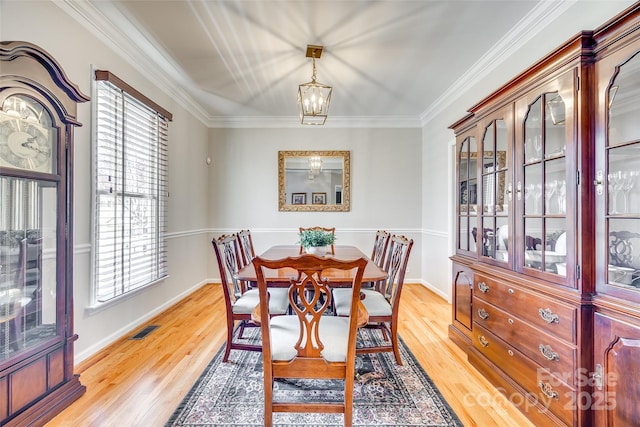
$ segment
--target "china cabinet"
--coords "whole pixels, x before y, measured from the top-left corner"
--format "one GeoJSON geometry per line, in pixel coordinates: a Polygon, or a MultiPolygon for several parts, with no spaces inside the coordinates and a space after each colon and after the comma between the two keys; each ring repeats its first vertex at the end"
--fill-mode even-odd
{"type": "Polygon", "coordinates": [[[37,46],[24,42],[0,42],[0,181],[0,426],[42,425],[83,394],[85,389],[74,374],[73,342],[78,338],[73,332],[72,263],[73,252],[72,235],[72,201],[73,129],[80,124],[75,120],[77,103],[89,101],[67,77],[55,60],[37,46]]]}
{"type": "Polygon", "coordinates": [[[636,379],[640,366],[640,118],[640,2],[636,4],[599,28],[582,32],[471,108],[468,116],[451,126],[456,135],[456,160],[457,164],[456,253],[452,256],[453,298],[453,317],[449,337],[466,350],[471,363],[508,396],[536,425],[622,426],[635,424],[640,417],[640,387],[636,379]],[[464,287],[465,279],[472,284],[469,292],[464,287]]]}
{"type": "Polygon", "coordinates": [[[640,122],[640,19],[637,14],[627,14],[593,34],[598,44],[595,53],[596,106],[595,127],[595,176],[594,180],[596,244],[595,249],[596,283],[594,333],[594,387],[593,396],[596,425],[609,426],[635,426],[640,418],[640,384],[637,379],[640,368],[640,122]]]}

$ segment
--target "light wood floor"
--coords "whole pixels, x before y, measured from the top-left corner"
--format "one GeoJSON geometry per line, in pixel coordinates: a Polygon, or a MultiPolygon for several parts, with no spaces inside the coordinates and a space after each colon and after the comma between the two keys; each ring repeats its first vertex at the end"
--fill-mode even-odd
{"type": "MultiPolygon", "coordinates": [[[[78,366],[76,370],[87,390],[83,396],[49,423],[47,427],[61,426],[148,427],[163,426],[224,341],[225,322],[222,290],[219,285],[207,285],[148,323],[160,326],[143,340],[131,340],[125,337],[78,366]]],[[[447,336],[447,327],[451,320],[451,306],[438,296],[419,284],[407,284],[402,296],[400,334],[465,426],[532,426],[522,414],[478,373],[467,361],[466,356],[447,336]]]]}

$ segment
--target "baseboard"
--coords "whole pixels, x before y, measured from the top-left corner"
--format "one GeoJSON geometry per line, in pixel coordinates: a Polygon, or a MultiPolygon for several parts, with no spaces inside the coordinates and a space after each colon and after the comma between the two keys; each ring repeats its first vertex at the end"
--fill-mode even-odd
{"type": "Polygon", "coordinates": [[[220,283],[220,278],[216,279],[205,279],[172,298],[161,305],[132,322],[107,336],[81,352],[76,352],[74,356],[74,364],[77,365],[105,348],[122,337],[130,333],[138,327],[172,306],[192,293],[201,287],[209,283],[220,283]]]}
{"type": "Polygon", "coordinates": [[[418,283],[425,287],[434,293],[439,296],[448,303],[451,304],[451,302],[449,298],[449,295],[443,292],[439,289],[435,287],[431,284],[430,283],[420,279],[405,279],[405,283],[418,283]]]}

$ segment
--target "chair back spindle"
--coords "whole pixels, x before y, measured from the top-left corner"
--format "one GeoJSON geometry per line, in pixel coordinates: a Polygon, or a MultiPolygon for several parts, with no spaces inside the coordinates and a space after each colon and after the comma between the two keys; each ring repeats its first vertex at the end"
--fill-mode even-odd
{"type": "Polygon", "coordinates": [[[384,264],[385,257],[388,246],[390,235],[387,231],[379,230],[376,234],[374,242],[373,251],[371,256],[371,260],[379,267],[383,268],[384,264]]]}
{"type": "Polygon", "coordinates": [[[393,304],[399,296],[401,292],[410,253],[413,244],[413,240],[408,240],[407,237],[394,235],[390,240],[389,252],[387,255],[387,261],[385,269],[388,275],[387,279],[383,281],[384,288],[378,290],[393,304]]]}
{"type": "Polygon", "coordinates": [[[250,230],[246,229],[247,230],[242,230],[237,234],[240,245],[240,253],[242,261],[242,267],[250,264],[255,257],[255,253],[250,230]]]}
{"type": "Polygon", "coordinates": [[[318,278],[316,274],[308,275],[308,272],[302,272],[300,278],[291,281],[289,291],[289,299],[292,309],[297,316],[300,323],[300,332],[298,340],[295,347],[298,352],[298,356],[305,357],[320,357],[324,346],[320,339],[319,332],[319,325],[321,317],[330,306],[331,297],[328,289],[327,282],[318,278]]]}
{"type": "Polygon", "coordinates": [[[244,283],[238,280],[237,274],[240,268],[240,256],[238,250],[238,243],[236,234],[230,235],[223,235],[213,242],[214,250],[216,254],[221,280],[225,293],[225,297],[228,297],[231,303],[234,303],[236,299],[244,293],[245,289],[244,283]]]}

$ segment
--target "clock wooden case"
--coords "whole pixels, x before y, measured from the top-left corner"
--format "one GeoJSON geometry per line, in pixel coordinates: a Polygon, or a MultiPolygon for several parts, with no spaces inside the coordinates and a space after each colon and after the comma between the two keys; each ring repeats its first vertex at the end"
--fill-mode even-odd
{"type": "Polygon", "coordinates": [[[58,63],[46,51],[28,42],[0,42],[0,200],[0,426],[43,425],[84,393],[85,388],[74,373],[74,342],[77,338],[73,331],[73,235],[73,152],[74,128],[81,125],[76,120],[77,104],[89,100],[67,77],[58,63]]]}
{"type": "Polygon", "coordinates": [[[580,426],[636,426],[640,417],[640,349],[640,120],[640,1],[594,31],[583,31],[470,109],[469,114],[451,126],[457,138],[457,240],[453,263],[453,314],[449,337],[467,351],[469,361],[493,383],[537,425],[580,426]]]}

